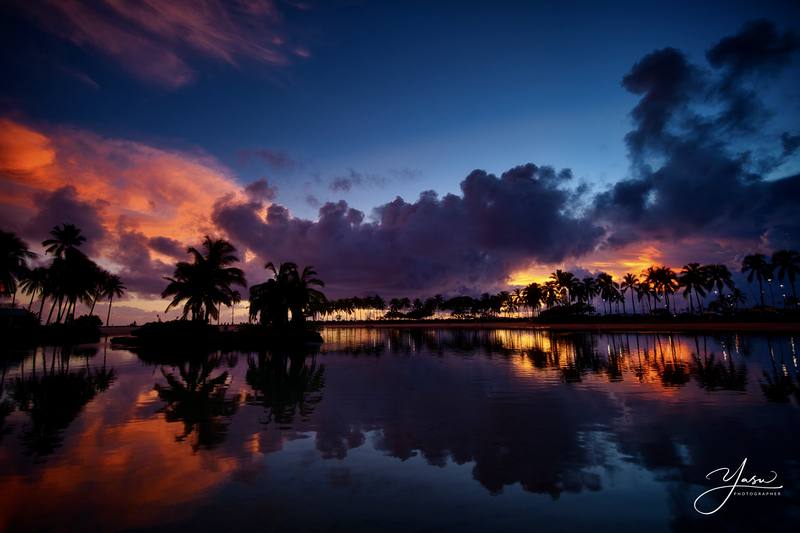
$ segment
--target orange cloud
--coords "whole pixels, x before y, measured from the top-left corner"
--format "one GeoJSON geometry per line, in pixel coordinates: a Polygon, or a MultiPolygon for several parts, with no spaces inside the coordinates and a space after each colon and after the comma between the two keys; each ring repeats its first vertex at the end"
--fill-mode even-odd
{"type": "Polygon", "coordinates": [[[190,154],[157,148],[139,142],[104,138],[82,130],[62,129],[46,132],[6,119],[0,121],[0,174],[4,183],[0,193],[0,204],[14,204],[34,208],[36,192],[46,193],[65,186],[73,187],[81,201],[94,204],[100,201],[105,207],[100,212],[101,222],[107,231],[117,228],[139,231],[148,237],[165,235],[183,242],[194,242],[202,231],[212,231],[213,227],[208,217],[214,203],[219,197],[241,195],[241,189],[229,171],[211,157],[201,153],[190,154]]]}
{"type": "Polygon", "coordinates": [[[677,241],[646,241],[633,243],[619,247],[601,247],[580,258],[574,259],[572,263],[550,264],[534,264],[523,267],[510,273],[507,281],[510,286],[528,285],[533,282],[541,283],[548,280],[551,273],[556,269],[564,269],[569,270],[577,267],[592,272],[606,272],[619,279],[626,273],[640,274],[648,267],[654,265],[666,265],[678,271],[688,262],[717,263],[727,264],[734,269],[738,263],[738,259],[731,263],[731,258],[737,259],[742,250],[750,249],[751,243],[729,239],[714,239],[691,237],[677,241]]]}
{"type": "Polygon", "coordinates": [[[68,462],[54,458],[32,481],[19,474],[6,476],[0,490],[0,530],[6,530],[11,520],[30,516],[59,517],[53,520],[70,522],[70,514],[76,508],[69,502],[86,496],[81,488],[95,486],[100,478],[110,490],[91,491],[90,502],[93,507],[93,521],[106,529],[147,527],[163,521],[165,513],[178,520],[186,509],[184,505],[204,496],[228,479],[235,470],[242,467],[246,457],[240,459],[207,453],[192,453],[187,443],[176,442],[174,425],[166,423],[162,414],[152,418],[137,418],[137,410],[150,407],[154,400],[154,392],[140,393],[124,424],[106,424],[102,418],[97,418],[66,443],[68,462]],[[36,494],[48,493],[48,498],[35,498],[36,494]]]}

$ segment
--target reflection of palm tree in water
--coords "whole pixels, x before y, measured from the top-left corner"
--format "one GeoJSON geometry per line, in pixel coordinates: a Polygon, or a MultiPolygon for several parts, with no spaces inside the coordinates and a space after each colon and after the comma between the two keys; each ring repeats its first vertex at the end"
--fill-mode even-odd
{"type": "Polygon", "coordinates": [[[223,358],[218,355],[209,355],[201,360],[193,360],[177,365],[177,375],[166,371],[163,366],[161,371],[167,383],[166,385],[155,384],[159,398],[167,403],[159,412],[163,412],[167,422],[182,422],[184,428],[182,433],[176,436],[177,441],[183,441],[194,434],[192,445],[193,451],[202,448],[212,448],[222,443],[225,437],[230,418],[236,412],[238,405],[235,398],[228,397],[229,375],[226,371],[212,378],[211,373],[222,364],[223,358]]]}
{"type": "MultiPolygon", "coordinates": [[[[69,370],[69,362],[72,352],[66,348],[60,349],[54,347],[49,370],[44,351],[42,368],[38,376],[34,365],[28,376],[23,373],[14,379],[12,385],[11,396],[18,410],[28,413],[31,422],[22,429],[21,440],[28,452],[38,456],[45,456],[50,454],[61,445],[64,431],[78,415],[86,404],[92,400],[98,392],[107,389],[116,377],[115,371],[111,369],[101,371],[102,377],[98,379],[98,372],[87,369],[69,370]],[[56,368],[56,358],[60,362],[56,368]]],[[[35,364],[36,356],[32,360],[35,364]]]]}
{"type": "Polygon", "coordinates": [[[703,347],[701,351],[698,335],[694,336],[695,351],[692,355],[694,366],[692,372],[699,383],[703,388],[709,391],[722,390],[745,391],[747,382],[747,369],[743,362],[738,366],[734,365],[733,354],[729,353],[725,362],[717,360],[716,354],[708,352],[707,343],[707,338],[703,336],[703,347]]]}
{"type": "Polygon", "coordinates": [[[297,413],[303,418],[310,416],[315,405],[321,401],[321,391],[324,385],[324,365],[317,366],[316,359],[313,355],[307,365],[305,354],[294,354],[290,355],[260,352],[257,358],[249,357],[246,381],[254,390],[253,395],[248,397],[249,403],[263,405],[267,413],[267,424],[273,420],[279,424],[290,424],[297,413]]]}
{"type": "Polygon", "coordinates": [[[760,384],[763,392],[768,401],[782,403],[788,403],[793,393],[796,397],[796,401],[800,402],[800,375],[796,376],[797,384],[794,382],[793,378],[788,372],[784,372],[785,364],[782,350],[780,365],[776,360],[771,338],[768,336],[767,341],[772,371],[769,373],[765,370],[763,373],[764,380],[760,384]]]}
{"type": "Polygon", "coordinates": [[[13,411],[13,403],[10,399],[6,397],[5,386],[5,379],[7,371],[7,364],[4,362],[2,370],[2,374],[0,377],[0,444],[4,436],[11,432],[11,428],[5,427],[5,420],[9,414],[13,411]]]}

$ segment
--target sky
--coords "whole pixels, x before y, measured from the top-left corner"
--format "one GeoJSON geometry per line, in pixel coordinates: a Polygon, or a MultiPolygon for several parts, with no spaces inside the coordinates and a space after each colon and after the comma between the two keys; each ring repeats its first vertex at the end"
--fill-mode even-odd
{"type": "Polygon", "coordinates": [[[800,6],[795,2],[436,2],[156,1],[6,1],[0,29],[0,228],[17,232],[36,249],[53,225],[73,221],[85,231],[89,255],[122,276],[130,290],[118,320],[146,319],[165,306],[159,295],[174,263],[207,234],[229,238],[239,249],[249,281],[262,282],[266,260],[315,265],[333,297],[378,292],[387,296],[470,293],[505,288],[538,279],[556,267],[580,273],[638,271],[653,262],[678,267],[690,261],[737,264],[745,253],[800,246],[800,216],[795,207],[800,189],[800,6]]]}

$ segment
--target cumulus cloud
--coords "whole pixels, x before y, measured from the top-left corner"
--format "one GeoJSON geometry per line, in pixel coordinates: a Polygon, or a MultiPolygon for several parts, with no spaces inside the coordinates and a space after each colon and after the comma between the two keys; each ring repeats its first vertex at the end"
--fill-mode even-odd
{"type": "Polygon", "coordinates": [[[176,88],[193,81],[197,74],[191,64],[195,55],[235,65],[244,59],[276,67],[289,64],[291,57],[309,57],[307,50],[291,43],[283,16],[275,3],[269,0],[178,0],[167,2],[148,0],[121,2],[111,0],[91,1],[76,0],[69,2],[27,1],[17,3],[41,24],[43,28],[79,46],[96,50],[114,59],[139,78],[169,88],[176,88]],[[306,50],[305,54],[296,53],[297,49],[306,50]]]}
{"type": "Polygon", "coordinates": [[[447,195],[441,198],[433,191],[424,191],[416,201],[410,203],[400,198],[376,208],[371,219],[342,201],[323,204],[316,221],[294,218],[284,206],[272,203],[262,217],[263,206],[260,202],[224,200],[216,205],[213,220],[235,240],[264,259],[315,265],[334,292],[379,290],[385,292],[436,290],[442,291],[502,283],[509,270],[520,261],[530,259],[551,262],[588,253],[602,235],[601,228],[570,214],[572,193],[567,186],[572,174],[530,164],[512,169],[498,177],[479,170],[473,172],[461,182],[462,195],[447,195]]]}
{"type": "Polygon", "coordinates": [[[274,199],[277,193],[276,188],[270,185],[266,179],[264,178],[252,182],[245,187],[245,191],[251,199],[263,201],[270,201],[274,199]]]}
{"type": "Polygon", "coordinates": [[[745,26],[740,33],[722,40],[708,51],[711,72],[690,63],[683,53],[671,48],[655,51],[639,61],[623,79],[623,87],[642,97],[632,113],[634,128],[626,138],[633,166],[632,177],[620,181],[596,197],[591,215],[608,229],[608,242],[615,245],[650,239],[668,240],[703,235],[713,238],[737,238],[771,246],[800,245],[800,214],[794,206],[800,189],[800,175],[771,179],[766,174],[775,169],[791,152],[792,138],[786,135],[779,144],[764,147],[754,132],[763,128],[764,105],[747,83],[761,76],[774,76],[798,50],[798,40],[791,32],[781,33],[769,22],[759,21],[745,26]]]}

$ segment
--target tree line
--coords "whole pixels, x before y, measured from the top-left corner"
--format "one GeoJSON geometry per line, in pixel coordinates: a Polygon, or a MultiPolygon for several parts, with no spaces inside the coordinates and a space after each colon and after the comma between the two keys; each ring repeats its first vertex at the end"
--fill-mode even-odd
{"type": "MultiPolygon", "coordinates": [[[[617,279],[605,272],[581,278],[569,271],[555,270],[546,281],[495,294],[485,293],[478,297],[462,295],[447,298],[440,294],[426,298],[394,298],[387,300],[378,295],[328,300],[320,290],[324,284],[312,266],[300,268],[294,263],[266,263],[267,280],[249,287],[249,319],[263,324],[303,326],[308,316],[321,320],[399,318],[421,319],[446,312],[455,317],[496,316],[505,313],[517,316],[533,316],[544,309],[565,308],[581,313],[593,312],[597,303],[604,313],[628,313],[628,303],[633,314],[652,313],[676,313],[679,295],[688,305],[690,313],[709,311],[732,311],[746,302],[746,295],[735,285],[732,274],[726,265],[687,263],[679,272],[667,266],[651,266],[639,274],[627,273],[617,279]]],[[[107,272],[78,249],[86,240],[75,225],[63,224],[52,228],[49,239],[42,242],[46,255],[52,257],[50,265],[30,268],[27,263],[36,257],[24,242],[12,233],[0,231],[0,295],[11,296],[14,304],[18,289],[30,297],[29,310],[37,296],[41,299],[37,316],[44,323],[74,321],[77,302],[85,304],[91,316],[98,301],[108,298],[107,325],[114,297],[121,297],[126,289],[119,276],[107,272]],[[44,321],[47,300],[51,304],[44,321]]],[[[204,322],[219,321],[221,306],[232,307],[243,299],[238,287],[248,287],[244,272],[235,265],[240,261],[232,244],[224,239],[216,239],[206,236],[200,248],[188,247],[189,260],[176,263],[173,275],[164,278],[167,283],[161,297],[171,298],[166,310],[182,306],[181,318],[204,322]]],[[[789,283],[791,296],[781,295],[785,306],[797,306],[796,278],[800,268],[800,254],[794,250],[778,250],[769,257],[757,253],[744,256],[740,270],[747,275],[747,282],[758,285],[760,306],[765,307],[765,283],[771,291],[773,280],[789,283]]]]}
{"type": "Polygon", "coordinates": [[[86,241],[80,229],[72,224],[63,224],[50,230],[50,237],[41,243],[46,255],[51,258],[48,265],[30,267],[28,263],[37,257],[16,234],[0,230],[0,296],[10,296],[15,306],[18,291],[30,297],[27,308],[30,312],[36,298],[40,298],[36,315],[43,324],[74,322],[77,303],[84,303],[89,309],[89,315],[93,314],[96,304],[107,298],[108,304],[106,324],[110,322],[113,299],[121,297],[127,291],[120,277],[102,268],[79,249],[86,241]],[[45,306],[49,301],[49,312],[45,306]]]}
{"type": "MultiPolygon", "coordinates": [[[[627,273],[617,279],[605,272],[581,278],[569,271],[555,270],[544,283],[535,282],[511,291],[502,291],[495,294],[485,293],[478,297],[460,296],[446,298],[439,294],[426,298],[393,298],[388,301],[378,295],[330,300],[316,312],[323,319],[337,319],[360,320],[366,318],[426,318],[445,311],[455,317],[496,316],[504,313],[517,316],[531,316],[544,310],[570,307],[577,313],[594,311],[595,303],[599,305],[603,313],[610,314],[614,312],[628,314],[628,303],[633,314],[652,313],[678,313],[676,297],[682,297],[687,304],[690,314],[707,311],[719,312],[734,311],[747,301],[746,294],[734,284],[733,275],[727,266],[722,264],[703,264],[691,262],[678,271],[666,266],[650,266],[640,274],[627,273]],[[710,296],[712,301],[705,305],[710,296]]],[[[772,292],[772,281],[788,282],[792,295],[786,296],[781,285],[781,297],[784,306],[797,306],[796,280],[800,267],[800,254],[794,250],[778,250],[771,257],[758,253],[745,256],[741,264],[741,272],[745,274],[748,282],[758,286],[760,307],[766,307],[766,284],[772,292]]]]}

